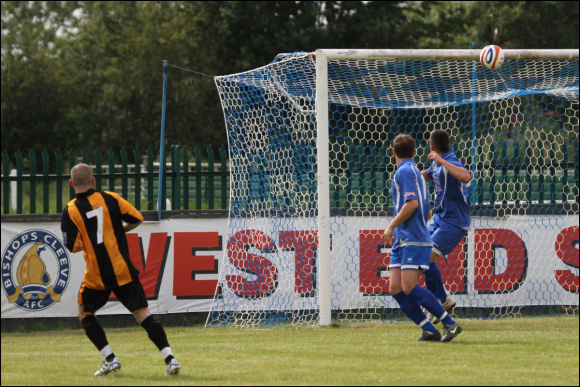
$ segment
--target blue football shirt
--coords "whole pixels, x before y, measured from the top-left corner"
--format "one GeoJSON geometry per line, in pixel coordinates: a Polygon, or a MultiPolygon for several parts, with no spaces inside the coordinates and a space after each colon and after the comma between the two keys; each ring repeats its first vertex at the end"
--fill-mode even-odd
{"type": "MultiPolygon", "coordinates": [[[[433,162],[427,171],[434,184],[436,193],[434,209],[434,219],[439,223],[445,223],[457,227],[468,229],[471,222],[470,211],[471,183],[466,184],[459,181],[443,166],[433,162]]],[[[453,150],[450,150],[441,157],[454,165],[465,168],[461,162],[456,156],[453,150]]]]}
{"type": "Polygon", "coordinates": [[[411,158],[402,161],[399,165],[392,183],[392,193],[394,205],[394,217],[398,214],[403,206],[407,201],[414,200],[418,200],[418,208],[407,220],[395,228],[393,249],[408,245],[432,247],[432,242],[430,234],[427,227],[428,215],[430,208],[426,183],[421,173],[411,158]]]}

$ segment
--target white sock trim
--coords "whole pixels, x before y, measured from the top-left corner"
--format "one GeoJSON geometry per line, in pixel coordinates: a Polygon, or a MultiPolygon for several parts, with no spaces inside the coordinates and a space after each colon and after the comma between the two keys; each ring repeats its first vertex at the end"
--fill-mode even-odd
{"type": "Polygon", "coordinates": [[[426,319],[422,321],[419,325],[419,327],[422,327],[426,324],[430,322],[428,319],[426,319]]]}
{"type": "Polygon", "coordinates": [[[113,353],[112,349],[111,349],[110,345],[107,345],[101,349],[100,352],[105,358],[106,358],[113,353]]]}
{"type": "Polygon", "coordinates": [[[168,357],[169,355],[173,356],[172,352],[171,347],[165,347],[160,351],[164,359],[168,357]]]}
{"type": "Polygon", "coordinates": [[[444,318],[448,316],[448,313],[445,311],[439,318],[439,320],[443,320],[444,318]]]}

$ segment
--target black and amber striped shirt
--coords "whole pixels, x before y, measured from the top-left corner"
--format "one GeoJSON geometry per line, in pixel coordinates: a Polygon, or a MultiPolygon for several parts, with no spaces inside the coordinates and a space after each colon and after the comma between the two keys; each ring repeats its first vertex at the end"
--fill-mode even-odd
{"type": "Polygon", "coordinates": [[[72,252],[83,251],[86,267],[82,285],[95,290],[111,289],[117,286],[121,286],[138,279],[138,272],[130,260],[128,246],[122,222],[131,223],[136,223],[143,220],[143,216],[127,201],[118,194],[108,191],[96,191],[92,189],[84,193],[80,193],[66,205],[62,215],[61,226],[64,241],[68,249],[72,252]]]}

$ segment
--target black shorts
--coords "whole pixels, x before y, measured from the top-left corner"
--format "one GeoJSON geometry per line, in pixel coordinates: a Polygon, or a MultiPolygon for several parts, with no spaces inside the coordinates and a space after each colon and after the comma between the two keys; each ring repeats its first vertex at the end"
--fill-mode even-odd
{"type": "Polygon", "coordinates": [[[139,281],[134,281],[124,285],[113,289],[101,290],[96,290],[88,288],[83,285],[79,292],[79,304],[83,305],[84,312],[93,314],[99,309],[105,305],[109,299],[111,291],[113,291],[121,303],[132,313],[149,306],[142,286],[139,281]]]}

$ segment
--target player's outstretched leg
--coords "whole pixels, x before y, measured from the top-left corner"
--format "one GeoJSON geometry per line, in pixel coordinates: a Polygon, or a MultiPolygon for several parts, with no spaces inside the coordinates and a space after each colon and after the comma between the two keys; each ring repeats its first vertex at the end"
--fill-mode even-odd
{"type": "Polygon", "coordinates": [[[444,326],[444,333],[441,339],[442,342],[449,342],[460,333],[461,333],[462,329],[448,314],[441,305],[435,296],[428,290],[418,285],[413,288],[413,289],[408,295],[415,300],[419,304],[436,316],[441,320],[444,326]]]}
{"type": "Polygon", "coordinates": [[[440,341],[442,337],[440,333],[425,316],[420,307],[412,298],[402,292],[393,295],[393,297],[399,304],[402,311],[418,326],[424,331],[418,341],[440,341]]]}
{"type": "MultiPolygon", "coordinates": [[[[444,286],[439,268],[436,263],[436,259],[443,253],[434,250],[431,252],[429,268],[424,274],[426,287],[434,294],[441,303],[446,312],[450,315],[455,308],[456,302],[450,297],[448,297],[444,286]]],[[[440,319],[436,316],[430,313],[426,313],[429,319],[433,324],[439,323],[440,319]]]]}
{"type": "Polygon", "coordinates": [[[147,332],[150,339],[158,348],[165,361],[166,369],[166,375],[178,375],[181,369],[180,365],[173,355],[171,348],[169,345],[165,331],[161,324],[155,320],[153,316],[149,314],[148,310],[143,313],[148,314],[146,318],[141,321],[141,325],[147,332]]]}
{"type": "Polygon", "coordinates": [[[446,301],[447,295],[442,279],[440,271],[435,260],[437,257],[436,253],[433,252],[431,255],[431,260],[429,264],[429,270],[425,271],[424,275],[425,277],[425,285],[437,298],[442,303],[446,301]]]}
{"type": "Polygon", "coordinates": [[[81,322],[87,336],[105,358],[102,363],[101,368],[94,373],[94,376],[105,376],[111,372],[119,370],[121,366],[120,362],[112,350],[108,343],[105,332],[93,314],[85,314],[83,306],[79,304],[79,315],[81,317],[81,322]]]}

